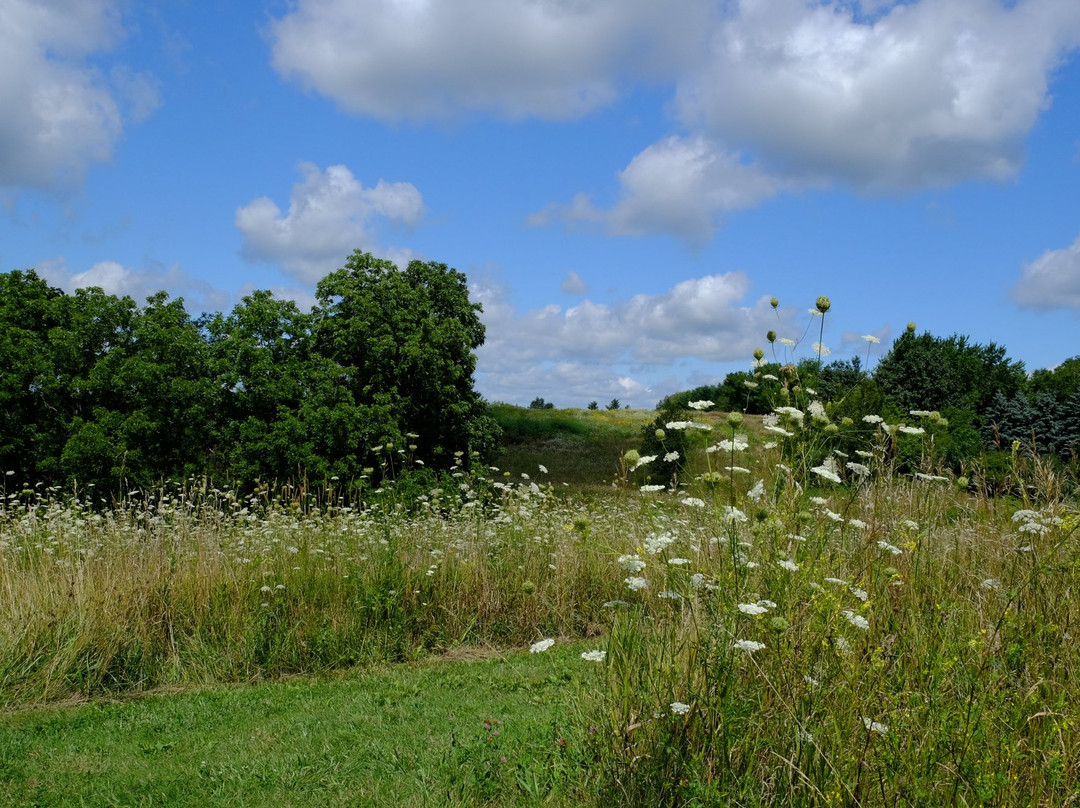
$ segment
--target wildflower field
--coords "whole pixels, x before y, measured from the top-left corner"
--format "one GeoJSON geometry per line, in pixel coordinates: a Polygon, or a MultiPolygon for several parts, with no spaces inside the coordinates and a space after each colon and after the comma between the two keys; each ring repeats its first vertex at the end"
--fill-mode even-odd
{"type": "MultiPolygon", "coordinates": [[[[519,660],[521,715],[529,714],[531,766],[495,747],[515,713],[492,716],[467,744],[460,735],[441,752],[442,787],[394,800],[397,804],[526,804],[807,806],[1070,805],[1080,798],[1079,538],[1074,479],[1016,455],[1014,490],[996,498],[932,465],[927,432],[869,417],[846,427],[858,453],[836,450],[811,405],[759,418],[692,411],[663,427],[657,441],[679,435],[688,461],[681,481],[657,481],[635,445],[605,456],[610,472],[605,486],[563,485],[559,466],[536,454],[530,472],[464,468],[416,496],[396,497],[389,483],[367,499],[348,498],[332,487],[261,489],[245,496],[196,484],[136,492],[105,508],[90,495],[23,485],[7,476],[0,518],[0,730],[5,738],[45,737],[57,713],[33,705],[124,697],[166,688],[182,692],[308,674],[266,701],[361,679],[378,665],[472,652],[519,660]],[[927,459],[920,471],[899,472],[895,461],[917,452],[927,459]],[[531,712],[559,704],[557,726],[531,712]]],[[[278,779],[268,803],[322,805],[362,771],[343,765],[354,746],[308,753],[311,766],[335,766],[337,780],[278,779]]],[[[28,762],[56,752],[22,746],[19,754],[0,753],[0,796],[9,804],[47,804],[28,762]]],[[[422,678],[365,708],[373,718],[411,703],[418,722],[403,721],[401,744],[437,745],[422,707],[430,680],[422,678]]],[[[444,660],[457,677],[491,676],[490,669],[444,660]]],[[[392,798],[377,790],[349,796],[360,805],[392,798]]],[[[398,744],[390,735],[377,746],[396,760],[398,744]]],[[[318,722],[355,722],[355,716],[336,711],[318,722]]],[[[150,804],[134,790],[116,804],[150,804]]],[[[143,710],[136,701],[109,710],[143,710]]]]}

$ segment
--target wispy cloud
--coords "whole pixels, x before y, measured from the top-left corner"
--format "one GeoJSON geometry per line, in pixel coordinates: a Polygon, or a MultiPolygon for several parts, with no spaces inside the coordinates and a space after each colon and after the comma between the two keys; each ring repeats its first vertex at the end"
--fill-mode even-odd
{"type": "Polygon", "coordinates": [[[48,282],[69,292],[82,288],[98,287],[108,294],[131,297],[141,305],[147,297],[160,291],[167,291],[171,297],[184,297],[186,310],[193,314],[206,311],[221,311],[233,303],[232,295],[199,278],[195,278],[178,264],[167,267],[154,265],[144,269],[131,268],[114,261],[101,261],[84,270],[72,271],[63,257],[38,263],[36,269],[48,282]]]}

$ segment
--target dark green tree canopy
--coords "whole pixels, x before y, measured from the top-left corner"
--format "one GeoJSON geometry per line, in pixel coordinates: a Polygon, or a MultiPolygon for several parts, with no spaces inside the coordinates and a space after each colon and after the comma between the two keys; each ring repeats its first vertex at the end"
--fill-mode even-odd
{"type": "Polygon", "coordinates": [[[951,408],[983,412],[997,391],[1009,398],[1026,386],[1026,376],[1023,363],[1008,359],[1004,348],[992,342],[986,345],[971,343],[966,336],[936,337],[927,332],[918,336],[906,331],[876,367],[874,377],[886,400],[905,412],[913,409],[944,411],[951,408]]]}
{"type": "Polygon", "coordinates": [[[228,313],[190,317],[181,300],[155,293],[143,305],[89,288],[70,295],[51,287],[32,271],[0,274],[0,466],[29,482],[95,484],[105,492],[204,473],[222,481],[357,478],[369,467],[450,466],[456,453],[486,458],[496,449],[499,429],[473,386],[475,351],[485,339],[479,306],[469,300],[465,275],[442,264],[414,261],[404,270],[359,251],[317,285],[317,306],[309,313],[267,291],[252,292],[228,313]]]}

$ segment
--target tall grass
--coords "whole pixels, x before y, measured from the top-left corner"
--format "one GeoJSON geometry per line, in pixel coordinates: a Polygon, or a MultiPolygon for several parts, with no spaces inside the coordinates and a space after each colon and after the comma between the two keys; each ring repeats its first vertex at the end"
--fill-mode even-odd
{"type": "Polygon", "coordinates": [[[685,488],[639,491],[632,474],[605,493],[580,495],[549,482],[534,455],[529,478],[458,474],[407,509],[386,495],[375,504],[349,506],[331,489],[314,498],[265,491],[244,499],[231,492],[177,487],[107,507],[55,491],[9,490],[0,509],[0,703],[11,704],[136,691],[164,684],[246,680],[408,658],[470,643],[525,647],[543,638],[593,636],[608,654],[594,670],[603,706],[580,720],[599,778],[598,804],[795,806],[1066,805],[1080,801],[1080,653],[1077,648],[1080,572],[1076,503],[1063,498],[1068,486],[1017,485],[1025,501],[981,497],[931,465],[909,476],[895,473],[896,443],[920,436],[866,426],[869,450],[860,463],[829,448],[838,431],[822,428],[801,440],[767,441],[785,422],[768,422],[765,429],[699,418],[701,443],[685,488]]]}

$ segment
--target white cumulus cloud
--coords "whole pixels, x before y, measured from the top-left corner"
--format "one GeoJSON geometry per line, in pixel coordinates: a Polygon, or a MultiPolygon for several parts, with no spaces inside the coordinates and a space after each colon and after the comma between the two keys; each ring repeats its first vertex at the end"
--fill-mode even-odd
{"type": "Polygon", "coordinates": [[[156,79],[145,73],[137,74],[120,64],[107,76],[88,62],[113,46],[123,35],[117,3],[106,0],[3,0],[0,4],[0,186],[47,188],[69,186],[80,180],[89,164],[108,160],[122,132],[125,114],[133,120],[144,120],[160,102],[156,79]]]}
{"type": "Polygon", "coordinates": [[[341,266],[354,249],[362,249],[402,262],[412,257],[408,250],[377,247],[379,224],[411,227],[420,223],[425,212],[421,191],[409,183],[379,181],[372,187],[365,187],[345,165],[329,166],[324,172],[312,163],[303,162],[298,166],[303,179],[292,188],[288,211],[284,214],[276,203],[266,197],[258,197],[236,211],[235,222],[245,239],[241,254],[249,260],[271,262],[304,283],[313,283],[341,266]]]}
{"type": "Polygon", "coordinates": [[[646,148],[619,174],[620,198],[609,210],[597,209],[585,195],[579,194],[568,205],[551,205],[530,217],[529,223],[535,226],[558,220],[570,225],[597,223],[611,236],[669,234],[701,247],[713,236],[720,217],[725,213],[752,207],[781,190],[783,183],[701,136],[686,138],[671,136],[646,148]]]}
{"type": "Polygon", "coordinates": [[[546,119],[571,119],[603,107],[620,95],[629,79],[671,77],[706,36],[710,4],[696,0],[665,5],[651,0],[456,0],[451,3],[426,0],[299,0],[289,12],[269,26],[274,66],[281,75],[335,100],[345,110],[386,120],[448,118],[472,111],[508,118],[535,117],[546,119]]]}
{"type": "Polygon", "coordinates": [[[680,79],[676,100],[682,119],[724,142],[751,151],[768,171],[786,176],[833,180],[869,190],[895,190],[947,184],[973,178],[1001,179],[1013,176],[1021,163],[1023,140],[1050,101],[1048,84],[1051,72],[1080,41],[1080,5],[1070,0],[1030,0],[1013,4],[994,0],[922,0],[916,3],[893,3],[868,21],[852,3],[808,3],[803,0],[745,0],[716,28],[705,60],[680,79]]]}
{"type": "Polygon", "coordinates": [[[1069,247],[1048,251],[1024,267],[1020,278],[1010,292],[1012,297],[1021,307],[1039,310],[1050,310],[1056,308],[1071,308],[1080,310],[1080,236],[1069,247]]]}
{"type": "Polygon", "coordinates": [[[747,303],[750,283],[744,273],[734,272],[682,281],[660,294],[642,294],[610,304],[585,300],[569,309],[553,304],[519,313],[509,301],[508,292],[493,282],[473,283],[471,297],[483,306],[482,318],[487,329],[486,342],[478,351],[477,386],[488,398],[524,402],[544,393],[536,390],[560,391],[560,396],[588,399],[619,397],[636,406],[654,406],[657,377],[670,377],[673,367],[688,359],[716,362],[748,361],[767,330],[775,325],[775,314],[766,297],[747,303]]]}
{"type": "Polygon", "coordinates": [[[585,191],[531,216],[531,224],[598,225],[610,235],[671,234],[696,247],[709,240],[726,212],[757,205],[777,194],[839,185],[863,193],[895,193],[974,180],[1005,180],[1016,176],[1024,160],[1024,141],[1040,115],[1052,102],[1050,85],[1054,70],[1080,45],[1080,4],[1071,0],[1029,0],[1010,4],[999,0],[921,0],[917,2],[808,2],[804,0],[738,0],[711,18],[712,26],[700,49],[690,54],[674,78],[674,111],[687,133],[668,136],[643,149],[617,177],[618,195],[612,206],[598,209],[585,191]]]}

